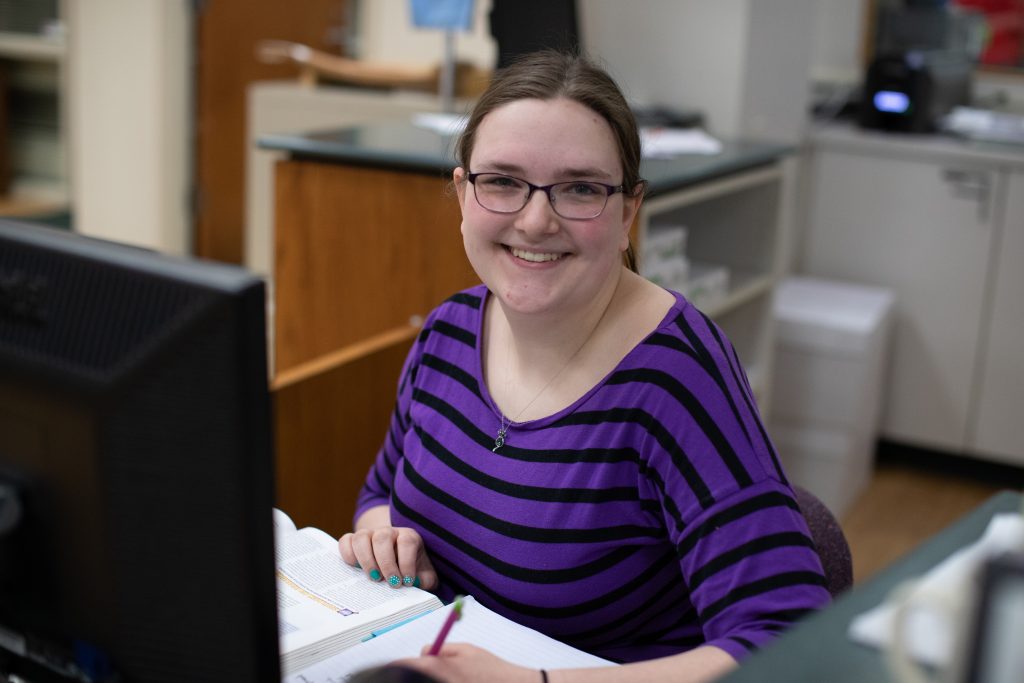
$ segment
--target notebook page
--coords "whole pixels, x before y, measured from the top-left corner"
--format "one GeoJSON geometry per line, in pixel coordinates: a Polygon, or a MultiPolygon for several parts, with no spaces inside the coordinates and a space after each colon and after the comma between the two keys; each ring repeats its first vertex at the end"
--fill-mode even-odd
{"type": "MultiPolygon", "coordinates": [[[[536,669],[577,668],[615,665],[613,663],[567,645],[501,616],[468,597],[464,600],[462,616],[454,625],[446,641],[475,644],[510,662],[536,669]]],[[[344,651],[337,655],[287,677],[284,683],[341,683],[360,670],[389,663],[394,660],[419,656],[423,646],[432,644],[452,607],[449,605],[344,651]]]]}

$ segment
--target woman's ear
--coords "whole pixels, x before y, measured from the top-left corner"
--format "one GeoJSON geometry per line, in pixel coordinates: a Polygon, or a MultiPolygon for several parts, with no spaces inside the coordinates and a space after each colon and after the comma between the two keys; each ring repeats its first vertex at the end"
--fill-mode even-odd
{"type": "Polygon", "coordinates": [[[463,167],[456,167],[453,172],[453,183],[455,187],[459,202],[460,207],[462,207],[465,196],[467,181],[466,173],[463,167]]]}

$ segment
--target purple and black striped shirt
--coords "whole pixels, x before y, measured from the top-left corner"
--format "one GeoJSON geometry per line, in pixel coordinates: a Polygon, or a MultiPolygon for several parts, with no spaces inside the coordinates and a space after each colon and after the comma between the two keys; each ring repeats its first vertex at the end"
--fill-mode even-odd
{"type": "Polygon", "coordinates": [[[761,420],[735,351],[717,326],[680,296],[659,327],[627,355],[606,378],[571,406],[547,418],[511,425],[505,446],[492,453],[500,418],[482,378],[480,342],[486,289],[481,285],[455,295],[431,313],[404,367],[389,431],[360,495],[356,516],[373,506],[390,503],[392,524],[418,529],[443,583],[438,592],[445,601],[462,592],[514,620],[599,656],[624,663],[674,654],[706,643],[721,647],[739,660],[777,635],[799,617],[829,601],[819,559],[761,420]]]}

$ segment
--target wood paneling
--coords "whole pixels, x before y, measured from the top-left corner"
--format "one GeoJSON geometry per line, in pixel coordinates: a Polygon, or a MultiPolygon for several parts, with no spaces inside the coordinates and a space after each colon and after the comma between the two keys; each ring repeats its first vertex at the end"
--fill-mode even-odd
{"type": "Polygon", "coordinates": [[[478,281],[464,254],[459,226],[461,220],[456,198],[447,192],[447,176],[354,167],[309,161],[281,161],[276,168],[275,275],[275,366],[280,372],[378,333],[409,324],[411,316],[423,316],[453,293],[478,281]]]}
{"type": "Polygon", "coordinates": [[[403,327],[379,335],[279,375],[273,383],[275,429],[277,505],[288,513],[298,526],[315,526],[337,536],[350,530],[356,497],[379,447],[383,442],[394,402],[401,367],[418,330],[414,327],[403,327]]]}
{"type": "Polygon", "coordinates": [[[196,29],[196,152],[195,160],[196,204],[194,251],[198,256],[241,264],[244,252],[244,199],[246,122],[245,107],[247,86],[255,80],[297,78],[299,70],[294,64],[265,64],[257,59],[256,45],[262,40],[275,39],[295,41],[323,50],[338,52],[338,46],[332,43],[344,21],[346,0],[302,0],[298,2],[282,2],[278,0],[209,0],[197,4],[196,29]]]}
{"type": "Polygon", "coordinates": [[[356,495],[383,440],[394,404],[400,370],[421,323],[409,319],[426,314],[451,294],[479,282],[463,252],[457,199],[447,191],[448,175],[381,170],[315,161],[282,161],[276,166],[275,273],[275,416],[278,504],[300,525],[314,525],[336,536],[350,530],[356,495]]]}

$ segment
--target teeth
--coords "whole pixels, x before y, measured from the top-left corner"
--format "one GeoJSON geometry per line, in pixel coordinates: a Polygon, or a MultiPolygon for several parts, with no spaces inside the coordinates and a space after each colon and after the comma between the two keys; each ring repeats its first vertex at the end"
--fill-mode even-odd
{"type": "Polygon", "coordinates": [[[510,248],[513,255],[521,259],[533,262],[543,262],[554,261],[560,259],[562,255],[558,253],[543,253],[531,252],[515,248],[510,248]]]}

